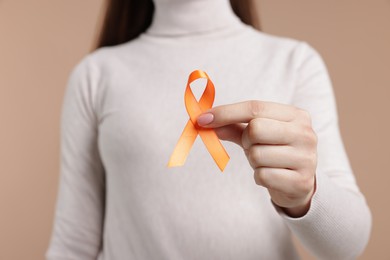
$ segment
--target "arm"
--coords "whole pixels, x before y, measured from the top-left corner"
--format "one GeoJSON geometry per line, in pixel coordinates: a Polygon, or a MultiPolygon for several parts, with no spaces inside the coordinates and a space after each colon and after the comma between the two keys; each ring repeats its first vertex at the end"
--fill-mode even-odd
{"type": "Polygon", "coordinates": [[[54,226],[50,244],[46,254],[47,260],[68,259],[96,259],[100,250],[104,215],[104,169],[99,154],[97,143],[97,121],[94,108],[96,104],[94,99],[96,95],[94,87],[97,75],[86,59],[75,68],[70,77],[67,87],[62,107],[61,124],[61,146],[60,185],[57,200],[54,226]]]}
{"type": "Polygon", "coordinates": [[[291,218],[280,212],[285,219],[287,224],[296,236],[300,239],[304,246],[320,259],[353,259],[362,253],[369,239],[371,227],[371,214],[364,197],[360,192],[356,182],[346,154],[339,130],[336,104],[330,79],[325,65],[320,55],[310,45],[304,44],[301,50],[302,61],[299,70],[299,79],[295,96],[294,105],[307,111],[311,114],[313,127],[318,137],[317,151],[318,157],[318,163],[316,172],[317,182],[317,189],[312,199],[310,211],[301,218],[291,218]]]}
{"type": "Polygon", "coordinates": [[[269,102],[249,101],[216,107],[199,116],[198,121],[199,126],[215,128],[220,139],[230,140],[242,146],[250,164],[254,170],[254,177],[257,184],[268,189],[273,203],[291,230],[314,255],[321,259],[347,259],[356,258],[364,249],[368,241],[371,225],[371,215],[364,198],[356,184],[339,134],[336,109],[331,84],[325,67],[319,55],[308,44],[303,44],[300,50],[301,59],[298,63],[298,81],[293,106],[269,102]]]}

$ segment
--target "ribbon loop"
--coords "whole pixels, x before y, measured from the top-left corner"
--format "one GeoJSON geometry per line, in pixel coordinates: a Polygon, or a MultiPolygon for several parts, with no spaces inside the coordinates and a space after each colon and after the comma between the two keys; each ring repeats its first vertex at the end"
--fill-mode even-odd
{"type": "Polygon", "coordinates": [[[172,154],[168,163],[168,167],[180,166],[184,165],[185,161],[194,142],[198,134],[199,134],[203,142],[216,163],[221,171],[223,171],[227,164],[230,158],[221,143],[218,137],[213,129],[200,128],[197,124],[197,117],[212,107],[215,96],[215,89],[213,84],[206,72],[199,70],[194,70],[189,76],[185,92],[185,107],[190,118],[187,123],[172,154]],[[204,91],[199,100],[197,101],[190,87],[191,83],[200,78],[204,78],[208,80],[204,91]]]}

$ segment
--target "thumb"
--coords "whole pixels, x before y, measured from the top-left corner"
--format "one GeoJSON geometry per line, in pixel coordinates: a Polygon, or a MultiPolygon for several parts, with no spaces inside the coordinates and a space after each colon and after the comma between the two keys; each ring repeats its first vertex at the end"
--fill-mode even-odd
{"type": "Polygon", "coordinates": [[[242,143],[241,138],[242,138],[242,134],[245,128],[245,125],[243,124],[233,124],[225,126],[222,127],[214,128],[214,130],[220,139],[228,141],[233,142],[242,147],[242,143]]]}

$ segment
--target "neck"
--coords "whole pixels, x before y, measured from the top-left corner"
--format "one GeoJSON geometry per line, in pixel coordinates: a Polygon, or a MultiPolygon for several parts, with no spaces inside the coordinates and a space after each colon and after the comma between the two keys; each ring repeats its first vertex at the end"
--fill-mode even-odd
{"type": "Polygon", "coordinates": [[[184,35],[210,32],[221,29],[233,26],[236,24],[240,23],[239,18],[234,13],[230,5],[230,0],[154,0],[155,7],[155,11],[152,23],[147,32],[148,34],[161,35],[184,35]]]}

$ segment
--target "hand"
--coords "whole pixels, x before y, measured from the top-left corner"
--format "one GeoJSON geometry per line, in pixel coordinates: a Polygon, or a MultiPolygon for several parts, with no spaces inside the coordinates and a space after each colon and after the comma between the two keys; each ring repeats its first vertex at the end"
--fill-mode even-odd
{"type": "Polygon", "coordinates": [[[315,191],[315,176],[317,160],[317,138],[311,126],[311,119],[309,113],[295,107],[271,102],[253,101],[243,102],[215,107],[202,114],[197,120],[198,125],[205,128],[214,128],[219,138],[237,143],[243,148],[249,162],[254,171],[254,177],[256,184],[266,187],[270,194],[273,203],[282,208],[287,215],[294,217],[304,216],[309,210],[311,199],[315,191]]]}

